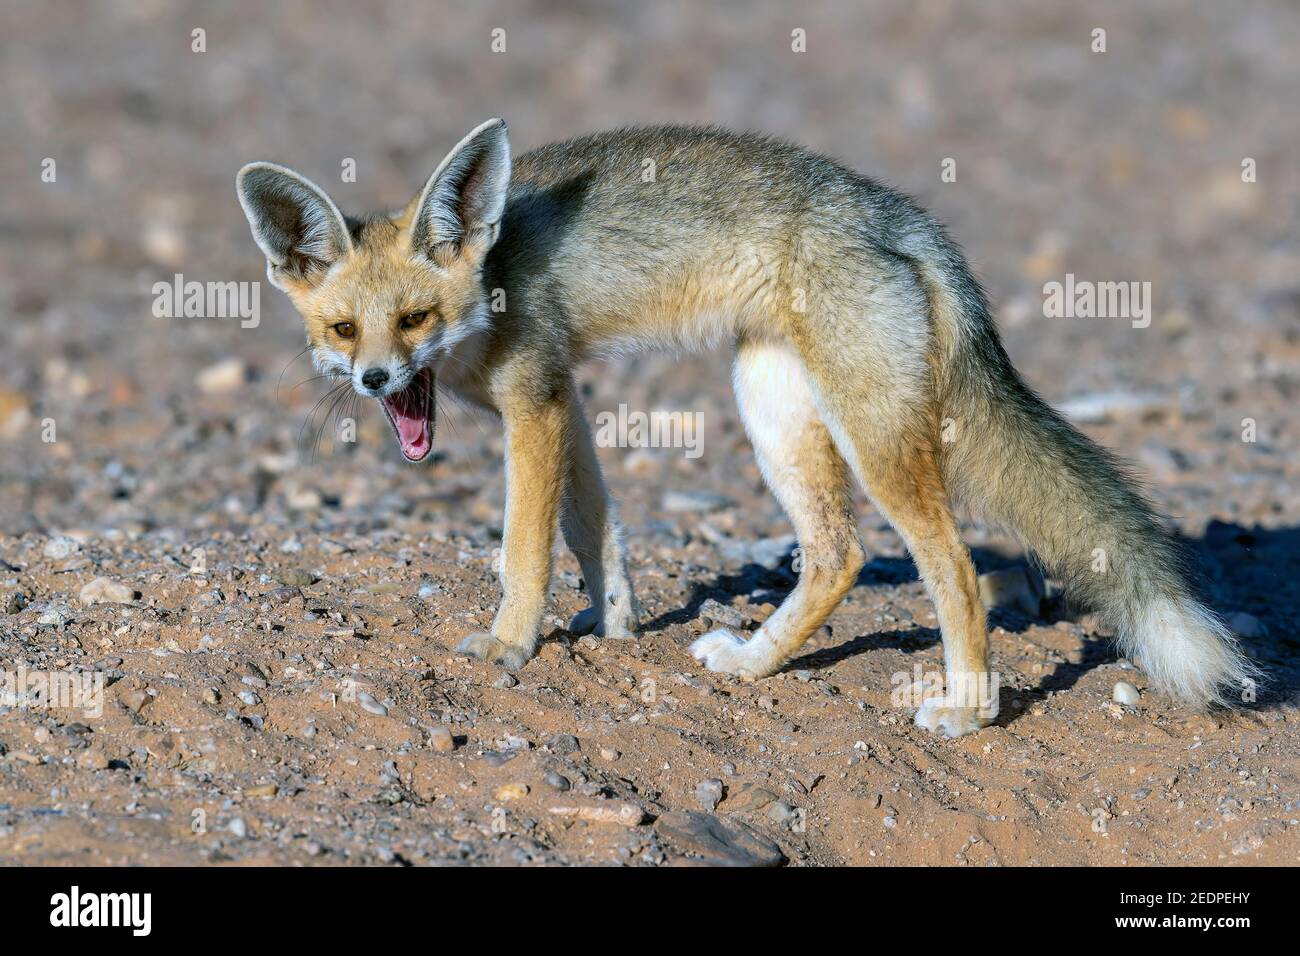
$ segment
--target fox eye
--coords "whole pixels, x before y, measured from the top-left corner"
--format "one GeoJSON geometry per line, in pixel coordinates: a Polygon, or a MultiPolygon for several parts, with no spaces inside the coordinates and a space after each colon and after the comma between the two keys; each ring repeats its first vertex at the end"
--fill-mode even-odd
{"type": "Polygon", "coordinates": [[[428,310],[421,310],[403,315],[400,320],[400,327],[403,329],[410,329],[418,327],[423,324],[428,316],[428,310]]]}
{"type": "Polygon", "coordinates": [[[353,337],[355,333],[355,328],[352,322],[345,321],[337,323],[332,326],[333,331],[342,338],[348,339],[353,337]]]}

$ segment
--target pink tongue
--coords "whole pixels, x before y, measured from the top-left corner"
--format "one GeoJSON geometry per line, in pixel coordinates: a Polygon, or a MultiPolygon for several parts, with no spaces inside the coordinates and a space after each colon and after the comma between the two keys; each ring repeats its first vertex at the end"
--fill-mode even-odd
{"type": "Polygon", "coordinates": [[[421,381],[418,380],[402,392],[384,399],[385,403],[395,423],[403,452],[409,458],[421,458],[427,453],[431,445],[431,438],[421,381]]]}

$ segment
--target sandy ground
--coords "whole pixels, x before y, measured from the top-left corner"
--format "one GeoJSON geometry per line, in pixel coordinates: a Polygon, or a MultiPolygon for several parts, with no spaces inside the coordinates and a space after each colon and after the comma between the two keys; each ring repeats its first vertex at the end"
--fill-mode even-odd
{"type": "MultiPolygon", "coordinates": [[[[1280,3],[1103,5],[1086,17],[1066,5],[898,5],[720,6],[706,14],[675,5],[549,7],[316,5],[10,4],[0,14],[4,95],[0,100],[0,299],[9,357],[0,370],[0,652],[3,673],[69,673],[103,688],[101,710],[0,704],[0,863],[91,863],[1104,864],[1295,864],[1300,858],[1300,713],[1295,709],[1300,583],[1300,281],[1296,9],[1280,3]],[[434,461],[406,467],[375,407],[321,405],[289,303],[263,283],[260,323],[154,317],[152,285],[162,279],[258,281],[263,267],[233,195],[233,172],[252,158],[281,160],[328,184],[346,210],[405,201],[462,132],[492,114],[507,116],[517,150],[590,128],[662,120],[719,122],[798,138],[909,190],[948,221],[991,288],[1010,351],[1031,382],[1096,438],[1135,461],[1189,543],[1211,603],[1230,620],[1271,681],[1240,714],[1191,715],[1153,691],[1083,615],[1054,595],[990,612],[1003,711],[995,726],[952,742],[921,732],[890,694],[897,680],[941,666],[934,612],[898,539],[863,500],[862,537],[873,559],[827,628],[778,676],[746,685],[703,672],[685,649],[709,618],[755,627],[793,584],[788,524],[763,486],[727,387],[727,355],[639,358],[582,370],[588,412],[666,409],[700,414],[703,450],[602,448],[607,477],[622,503],[645,628],[633,642],[573,637],[563,624],[586,604],[575,561],[560,557],[540,655],[514,676],[453,652],[459,638],[490,623],[503,500],[499,424],[444,403],[434,461]],[[1066,277],[1151,282],[1153,321],[1044,318],[1042,284],[1066,277]],[[119,585],[126,603],[85,603],[81,589],[101,576],[119,585]],[[1111,701],[1117,680],[1143,690],[1135,707],[1111,701]],[[1108,52],[1089,52],[1092,27],[1107,28],[1108,52]],[[507,53],[488,51],[493,27],[507,29],[507,53]],[[792,29],[806,29],[810,53],[790,52],[792,29]],[[357,160],[358,182],[337,182],[343,159],[357,160]],[[206,28],[207,53],[190,52],[193,28],[206,28]],[[956,158],[957,182],[940,181],[943,159],[956,158]],[[57,181],[41,181],[44,158],[57,160],[57,181]],[[338,440],[353,415],[358,441],[338,440]]],[[[965,533],[981,573],[1025,564],[1009,540],[969,522],[965,533]]]]}

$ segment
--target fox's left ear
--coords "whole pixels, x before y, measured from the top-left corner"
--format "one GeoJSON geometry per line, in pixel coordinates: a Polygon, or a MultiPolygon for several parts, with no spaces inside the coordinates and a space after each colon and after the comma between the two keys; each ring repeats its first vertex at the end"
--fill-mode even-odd
{"type": "Polygon", "coordinates": [[[450,152],[430,178],[414,204],[410,229],[412,247],[433,258],[436,249],[444,246],[481,257],[496,241],[504,209],[511,168],[510,150],[505,122],[500,119],[491,119],[473,130],[450,152]]]}

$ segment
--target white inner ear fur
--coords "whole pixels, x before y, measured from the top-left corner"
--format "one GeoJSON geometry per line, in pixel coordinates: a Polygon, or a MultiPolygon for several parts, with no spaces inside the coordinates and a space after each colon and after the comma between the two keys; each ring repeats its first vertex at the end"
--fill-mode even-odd
{"type": "Polygon", "coordinates": [[[326,193],[314,183],[290,169],[269,163],[259,162],[242,167],[237,177],[237,193],[255,239],[272,268],[293,269],[295,257],[329,264],[351,251],[351,241],[344,217],[326,193]],[[286,206],[297,212],[297,222],[287,222],[284,216],[286,206]]]}
{"type": "Polygon", "coordinates": [[[445,242],[465,243],[486,239],[489,246],[495,241],[504,209],[511,168],[511,159],[506,127],[501,119],[491,119],[473,130],[450,151],[427,182],[417,202],[411,230],[412,247],[426,251],[445,242]]]}

